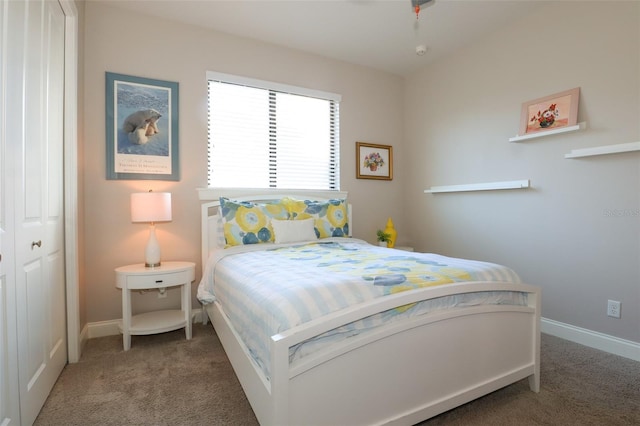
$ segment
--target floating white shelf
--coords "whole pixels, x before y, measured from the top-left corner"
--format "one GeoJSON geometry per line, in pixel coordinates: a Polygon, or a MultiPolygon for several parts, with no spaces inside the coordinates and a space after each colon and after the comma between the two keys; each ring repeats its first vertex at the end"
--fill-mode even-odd
{"type": "Polygon", "coordinates": [[[473,191],[494,190],[519,189],[530,188],[530,180],[517,180],[515,181],[508,181],[485,183],[469,184],[459,185],[437,186],[431,187],[430,189],[423,191],[426,193],[461,192],[473,191]]]}
{"type": "Polygon", "coordinates": [[[611,145],[580,149],[574,149],[569,154],[565,154],[565,158],[579,158],[583,157],[603,155],[636,151],[640,151],[640,142],[633,142],[630,143],[611,145]]]}
{"type": "Polygon", "coordinates": [[[519,142],[525,140],[563,133],[575,131],[586,128],[586,122],[581,122],[575,125],[546,131],[515,136],[516,137],[509,138],[509,142],[519,142]]]}

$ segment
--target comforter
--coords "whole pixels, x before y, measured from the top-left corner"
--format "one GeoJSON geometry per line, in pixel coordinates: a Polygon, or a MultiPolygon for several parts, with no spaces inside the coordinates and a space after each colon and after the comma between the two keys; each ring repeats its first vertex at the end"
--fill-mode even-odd
{"type": "MultiPolygon", "coordinates": [[[[269,378],[269,344],[271,336],[328,314],[390,294],[449,283],[475,281],[493,281],[519,283],[520,279],[514,271],[506,267],[491,263],[452,258],[434,254],[406,252],[374,246],[360,240],[349,238],[330,238],[312,242],[291,244],[259,244],[233,247],[215,252],[211,255],[198,288],[198,299],[203,303],[219,302],[256,362],[269,378]]],[[[526,294],[516,292],[473,292],[431,300],[386,311],[334,330],[292,349],[290,353],[291,362],[307,355],[328,342],[346,338],[398,319],[449,307],[483,304],[526,304],[526,294]]]]}

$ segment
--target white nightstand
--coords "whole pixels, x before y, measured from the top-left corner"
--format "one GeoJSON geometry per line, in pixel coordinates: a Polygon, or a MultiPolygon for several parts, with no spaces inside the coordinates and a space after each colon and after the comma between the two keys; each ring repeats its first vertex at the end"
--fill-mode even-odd
{"type": "Polygon", "coordinates": [[[144,335],[160,333],[175,330],[184,327],[187,341],[192,338],[191,326],[191,284],[195,278],[195,264],[191,262],[162,262],[161,266],[153,268],[148,268],[141,264],[130,265],[116,268],[116,287],[122,289],[122,305],[123,317],[121,327],[123,335],[123,345],[125,351],[129,350],[131,345],[131,335],[144,335]],[[167,310],[151,312],[132,316],[131,311],[131,299],[130,290],[164,289],[175,286],[181,286],[181,310],[167,310]]]}
{"type": "Polygon", "coordinates": [[[414,248],[413,247],[405,246],[396,246],[395,248],[399,250],[413,252],[414,250],[414,248]]]}

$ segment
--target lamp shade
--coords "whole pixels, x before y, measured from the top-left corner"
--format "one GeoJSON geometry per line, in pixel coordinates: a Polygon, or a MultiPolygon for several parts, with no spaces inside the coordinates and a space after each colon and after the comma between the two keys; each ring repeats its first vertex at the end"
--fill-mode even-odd
{"type": "Polygon", "coordinates": [[[135,193],[131,194],[131,222],[159,222],[172,220],[171,193],[163,192],[145,192],[143,193],[135,193]]]}

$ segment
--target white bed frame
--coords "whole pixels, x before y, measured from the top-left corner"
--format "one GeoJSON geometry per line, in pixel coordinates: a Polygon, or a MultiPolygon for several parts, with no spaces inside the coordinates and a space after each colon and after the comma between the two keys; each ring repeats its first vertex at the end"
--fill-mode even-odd
{"type": "MultiPolygon", "coordinates": [[[[217,303],[204,306],[259,422],[263,425],[370,425],[378,424],[412,425],[456,407],[527,377],[531,391],[538,392],[540,384],[540,291],[538,287],[513,283],[476,282],[453,284],[400,293],[374,300],[362,307],[347,309],[271,337],[271,380],[266,378],[229,322],[223,308],[217,303]],[[418,301],[467,292],[496,290],[528,292],[528,306],[492,305],[454,308],[407,319],[381,328],[365,336],[353,337],[289,366],[289,348],[314,336],[373,314],[418,301]]],[[[208,201],[202,205],[202,253],[204,266],[216,234],[215,225],[209,217],[217,212],[218,197],[222,195],[242,200],[271,200],[287,195],[299,198],[325,199],[346,197],[346,193],[274,191],[266,195],[250,196],[247,190],[220,191],[199,189],[201,200],[208,201]]]]}

